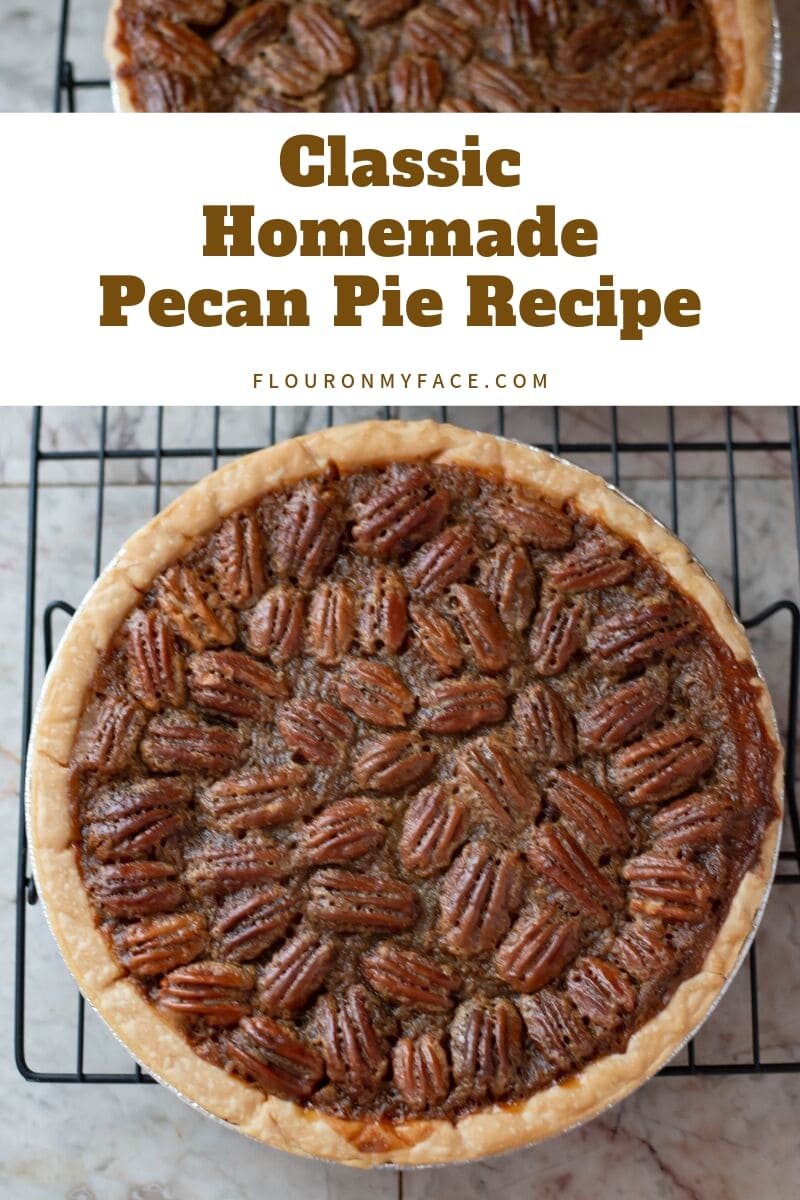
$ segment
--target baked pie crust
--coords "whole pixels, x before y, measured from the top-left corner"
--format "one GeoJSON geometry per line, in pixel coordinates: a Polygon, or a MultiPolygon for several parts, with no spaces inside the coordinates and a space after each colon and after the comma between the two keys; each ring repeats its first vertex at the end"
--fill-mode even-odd
{"type": "Polygon", "coordinates": [[[590,1118],[627,1096],[666,1062],[707,1016],[741,959],[760,916],[774,868],[782,816],[782,753],[771,703],[744,632],[718,588],[682,544],[661,525],[600,478],[546,453],[491,436],[429,422],[387,421],[334,428],[294,439],[235,461],[202,480],[130,538],[93,587],[69,625],[47,675],[31,738],[28,771],[28,821],[38,888],[57,942],[84,995],[136,1058],[153,1075],[207,1112],[250,1136],[278,1148],[361,1167],[383,1164],[419,1165],[476,1159],[546,1139],[590,1118]],[[174,1021],[163,1015],[125,971],[100,929],[79,865],[70,770],[97,670],[124,621],[147,593],[156,576],[185,555],[229,514],[309,478],[346,478],[359,471],[418,462],[471,471],[497,484],[529,488],[559,509],[566,504],[575,521],[585,518],[636,547],[665,572],[670,584],[704,612],[714,632],[745,671],[757,718],[766,782],[758,799],[764,814],[763,833],[699,971],[681,982],[666,1005],[631,1035],[624,1050],[601,1057],[531,1095],[503,1104],[484,1097],[483,1106],[448,1116],[402,1115],[397,1121],[363,1114],[348,1116],[269,1095],[197,1054],[174,1021]]]}
{"type": "Polygon", "coordinates": [[[602,112],[764,111],[772,101],[774,63],[772,57],[774,11],[770,0],[622,0],[615,10],[593,0],[422,0],[285,0],[158,0],[113,0],[104,44],[120,111],[381,112],[602,112]]]}

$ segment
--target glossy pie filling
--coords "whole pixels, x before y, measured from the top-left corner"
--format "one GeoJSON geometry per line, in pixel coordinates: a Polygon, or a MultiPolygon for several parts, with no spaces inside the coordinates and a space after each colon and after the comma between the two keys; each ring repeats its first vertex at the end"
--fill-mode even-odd
{"type": "Polygon", "coordinates": [[[276,0],[120,0],[111,52],[123,60],[118,72],[135,108],[144,111],[380,112],[717,111],[722,105],[723,83],[712,17],[701,0],[423,0],[300,0],[291,4],[276,0]]]}
{"type": "Polygon", "coordinates": [[[467,469],[412,464],[306,481],[235,513],[160,576],[117,634],[97,670],[70,768],[81,872],[98,922],[121,966],[163,1016],[178,1024],[197,1053],[268,1093],[346,1117],[456,1116],[497,1100],[518,1101],[599,1057],[624,1048],[631,1033],[663,1007],[681,980],[697,972],[775,810],[769,791],[775,759],[755,706],[752,664],[739,665],[700,611],[641,550],[576,513],[467,469]]]}

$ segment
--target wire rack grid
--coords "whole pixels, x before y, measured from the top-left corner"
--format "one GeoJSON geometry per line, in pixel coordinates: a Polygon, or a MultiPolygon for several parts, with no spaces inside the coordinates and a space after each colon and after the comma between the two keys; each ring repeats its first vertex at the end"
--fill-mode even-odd
{"type": "MultiPolygon", "coordinates": [[[[46,464],[83,462],[95,465],[93,556],[94,575],[101,571],[108,465],[114,460],[149,462],[152,478],[152,510],[161,510],[163,467],[172,460],[204,460],[214,470],[222,460],[260,448],[256,445],[227,445],[220,442],[220,407],[210,410],[211,436],[208,446],[171,445],[165,435],[164,408],[156,411],[154,444],[120,449],[108,445],[108,409],[99,413],[97,447],[70,450],[42,446],[42,410],[33,411],[30,451],[23,678],[22,740],[17,883],[14,1038],[17,1069],[26,1080],[45,1083],[154,1083],[136,1062],[127,1070],[87,1070],[85,1066],[86,1005],[78,994],[75,1018],[74,1067],[69,1070],[39,1069],[30,1065],[26,1018],[27,944],[28,923],[38,895],[29,862],[24,817],[25,760],[33,710],[36,635],[43,635],[44,665],[49,665],[54,647],[56,614],[61,622],[73,614],[75,605],[62,598],[48,598],[41,610],[41,629],[37,630],[37,580],[40,471],[46,464]]],[[[784,653],[786,709],[783,717],[789,746],[796,746],[800,655],[800,610],[794,600],[780,596],[755,614],[741,614],[740,523],[737,495],[737,456],[747,452],[769,451],[788,457],[791,467],[796,555],[787,560],[793,586],[800,567],[800,427],[797,408],[786,409],[786,437],[767,441],[735,437],[733,411],[726,410],[723,439],[683,441],[677,437],[674,411],[664,413],[664,438],[639,442],[621,440],[618,412],[613,407],[608,414],[608,440],[564,441],[561,435],[561,414],[556,407],[549,414],[550,439],[539,444],[563,456],[606,455],[608,480],[619,485],[622,465],[628,456],[645,453],[663,455],[668,467],[669,509],[672,529],[679,531],[679,462],[698,453],[712,454],[723,464],[727,488],[727,523],[733,603],[749,630],[782,618],[789,630],[784,653]]],[[[731,1075],[800,1073],[800,1054],[765,1060],[762,1051],[757,949],[755,943],[749,952],[746,970],[749,998],[747,1051],[714,1061],[701,1061],[691,1041],[682,1059],[664,1068],[662,1075],[731,1075]]],[[[775,884],[790,890],[793,902],[800,894],[791,887],[800,883],[800,819],[796,800],[794,754],[787,754],[785,784],[787,824],[775,884]]],[[[267,442],[276,440],[276,409],[266,409],[267,442]]],[[[493,409],[496,433],[505,434],[507,409],[493,409]]],[[[332,405],[323,412],[329,426],[335,422],[337,414],[332,405]]],[[[389,419],[394,411],[388,406],[379,414],[389,419]]],[[[449,411],[442,407],[437,414],[446,421],[449,411]]]]}

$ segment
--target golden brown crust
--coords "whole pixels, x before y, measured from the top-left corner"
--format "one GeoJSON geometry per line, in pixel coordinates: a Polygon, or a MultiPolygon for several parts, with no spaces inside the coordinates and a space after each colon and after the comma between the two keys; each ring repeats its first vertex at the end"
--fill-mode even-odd
{"type": "Polygon", "coordinates": [[[55,937],[85,996],[144,1067],[187,1099],[251,1137],[282,1149],[363,1167],[389,1163],[416,1165],[476,1159],[547,1138],[591,1117],[628,1095],[666,1063],[709,1012],[740,958],[760,913],[773,872],[782,810],[782,754],[770,698],[760,676],[755,679],[764,726],[777,751],[773,787],[777,815],[766,830],[757,862],[744,878],[700,972],[682,983],[665,1009],[634,1034],[624,1052],[595,1061],[575,1077],[513,1105],[497,1105],[455,1121],[418,1119],[392,1125],[338,1118],[263,1094],[201,1059],[123,974],[95,923],[77,865],[69,816],[67,767],[84,702],[97,662],[123,619],[147,589],[153,577],[230,512],[263,494],[324,471],[333,461],[344,471],[421,458],[475,468],[507,481],[531,484],[560,502],[566,500],[639,543],[703,609],[738,661],[753,661],[747,637],[718,588],[680,542],[650,516],[596,476],[541,451],[489,436],[430,422],[375,422],[325,430],[258,452],[225,466],[187,491],[127,542],[84,600],[62,640],[46,680],[31,738],[28,773],[28,821],[37,881],[55,937]]]}

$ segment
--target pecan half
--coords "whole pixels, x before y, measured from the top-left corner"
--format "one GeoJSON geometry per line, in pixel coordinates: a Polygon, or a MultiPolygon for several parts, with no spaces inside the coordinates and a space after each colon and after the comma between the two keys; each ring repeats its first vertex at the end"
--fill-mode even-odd
{"type": "Polygon", "coordinates": [[[357,505],[352,533],[354,546],[357,551],[377,558],[397,558],[418,546],[437,533],[442,526],[449,510],[449,497],[437,487],[426,470],[420,467],[409,467],[388,474],[385,479],[366,500],[357,505]]]}
{"type": "Polygon", "coordinates": [[[327,807],[305,828],[303,844],[305,861],[316,865],[345,863],[358,859],[381,845],[386,837],[386,829],[377,818],[375,803],[368,799],[352,797],[335,802],[327,807]]]}
{"type": "Polygon", "coordinates": [[[441,1103],[449,1093],[450,1073],[447,1055],[438,1033],[424,1032],[414,1037],[407,1036],[399,1039],[394,1046],[392,1053],[393,1081],[408,1107],[415,1111],[420,1111],[441,1103]]]}
{"type": "Polygon", "coordinates": [[[649,662],[670,648],[690,638],[694,632],[695,622],[691,614],[673,600],[654,597],[643,600],[632,610],[617,613],[596,623],[588,636],[587,648],[593,660],[605,663],[614,668],[626,670],[649,662]]]}
{"type": "Polygon", "coordinates": [[[658,729],[615,753],[609,761],[609,775],[614,785],[622,794],[623,803],[630,807],[660,803],[678,796],[687,791],[714,765],[717,751],[702,739],[694,725],[685,721],[658,729]]]}
{"type": "Polygon", "coordinates": [[[419,725],[421,729],[440,734],[449,734],[465,732],[484,724],[494,724],[504,719],[507,708],[505,687],[497,681],[482,679],[462,679],[452,682],[442,682],[431,687],[425,695],[424,703],[419,712],[419,725]]]}
{"type": "Polygon", "coordinates": [[[137,101],[142,111],[159,113],[170,112],[190,112],[197,111],[198,95],[194,81],[177,72],[157,69],[139,70],[132,80],[137,101]]]}
{"type": "Polygon", "coordinates": [[[159,980],[158,1006],[173,1015],[191,1020],[201,1020],[212,1026],[234,1025],[250,1011],[249,995],[254,983],[251,972],[235,964],[208,960],[190,963],[173,969],[159,980]]]}
{"type": "MultiPolygon", "coordinates": [[[[295,98],[306,97],[317,91],[325,81],[325,75],[292,46],[281,42],[273,42],[260,50],[257,57],[249,61],[248,73],[260,87],[266,88],[280,95],[295,98]]],[[[308,583],[302,582],[301,575],[307,576],[314,573],[304,564],[298,563],[297,581],[302,586],[310,586],[312,580],[308,583]]],[[[283,573],[275,566],[276,573],[281,577],[283,573]]]]}
{"type": "Polygon", "coordinates": [[[185,900],[185,890],[172,864],[158,861],[142,861],[138,862],[121,862],[102,866],[94,872],[90,880],[90,889],[96,904],[105,916],[119,918],[133,918],[174,911],[185,900]]]}
{"type": "Polygon", "coordinates": [[[398,849],[399,856],[406,869],[424,877],[434,875],[446,869],[466,832],[466,805],[458,798],[450,796],[447,788],[441,784],[434,784],[419,793],[411,803],[405,813],[398,849]]]}
{"type": "Polygon", "coordinates": [[[354,66],[357,56],[356,46],[342,22],[328,9],[313,3],[298,3],[291,7],[288,19],[288,28],[298,47],[305,57],[327,76],[343,75],[354,66]]]}
{"type": "Polygon", "coordinates": [[[234,896],[218,910],[217,920],[212,930],[221,957],[237,962],[254,960],[282,937],[299,912],[300,907],[296,897],[289,889],[274,883],[255,892],[234,896]]]}
{"type": "Polygon", "coordinates": [[[421,1012],[441,1013],[449,1011],[454,1005],[454,996],[461,987],[460,978],[453,969],[411,949],[389,942],[381,942],[362,958],[362,971],[368,983],[377,993],[393,1003],[421,1012]]]}
{"type": "Polygon", "coordinates": [[[277,39],[283,30],[286,20],[286,8],[284,4],[268,0],[258,0],[237,11],[214,35],[211,41],[212,48],[232,66],[237,67],[244,65],[267,45],[277,39]]]}
{"type": "Polygon", "coordinates": [[[674,952],[658,931],[635,920],[623,926],[610,948],[610,952],[632,978],[641,984],[650,980],[657,981],[664,977],[672,971],[674,962],[674,952]]]}
{"type": "Polygon", "coordinates": [[[438,62],[435,58],[419,56],[404,55],[393,60],[389,72],[389,87],[394,110],[404,112],[434,112],[444,86],[444,78],[438,62]]]}
{"type": "Polygon", "coordinates": [[[128,972],[139,977],[148,977],[158,975],[190,962],[202,953],[206,945],[206,918],[200,913],[186,912],[166,915],[148,916],[136,922],[118,927],[113,936],[117,957],[128,972]]]}
{"type": "Polygon", "coordinates": [[[453,1074],[457,1082],[463,1085],[470,1094],[477,1097],[490,1095],[496,1099],[507,1093],[517,1079],[523,1060],[523,1027],[520,1015],[513,1003],[504,998],[491,1001],[468,1000],[459,1007],[450,1026],[449,1032],[453,1074]]]}
{"type": "Polygon", "coordinates": [[[400,650],[407,633],[407,594],[405,584],[398,571],[390,567],[378,566],[372,572],[370,584],[362,601],[358,629],[359,643],[365,654],[373,655],[384,649],[394,654],[400,650]]]}
{"type": "Polygon", "coordinates": [[[623,87],[617,77],[606,78],[593,74],[585,74],[567,75],[551,72],[542,79],[541,86],[544,97],[557,110],[563,112],[618,112],[623,102],[623,87]]]}
{"type": "Polygon", "coordinates": [[[305,785],[309,780],[309,771],[300,765],[291,764],[284,766],[264,769],[252,768],[229,775],[213,784],[202,796],[201,801],[211,823],[226,832],[240,834],[250,829],[273,827],[292,821],[306,814],[313,807],[314,795],[305,785]]]}
{"type": "Polygon", "coordinates": [[[236,639],[236,623],[234,613],[223,604],[216,593],[208,590],[195,572],[188,567],[177,565],[170,568],[161,575],[157,592],[158,605],[178,636],[194,650],[199,651],[216,646],[230,645],[236,639]]]}
{"type": "Polygon", "coordinates": [[[251,611],[245,635],[246,644],[251,653],[268,658],[277,666],[283,666],[297,656],[302,650],[305,609],[305,601],[302,593],[287,585],[279,585],[268,590],[251,611]]]}
{"type": "Polygon", "coordinates": [[[495,853],[488,843],[477,841],[467,845],[450,868],[444,879],[439,897],[440,913],[437,929],[440,936],[452,954],[461,957],[469,957],[492,950],[508,930],[514,912],[520,903],[522,890],[522,870],[518,856],[510,852],[495,853]]]}
{"type": "Polygon", "coordinates": [[[117,774],[124,770],[133,758],[147,721],[147,715],[139,705],[129,700],[108,696],[88,708],[78,744],[78,760],[81,767],[108,776],[117,774]]]}
{"type": "Polygon", "coordinates": [[[451,621],[443,614],[433,609],[412,603],[410,607],[410,612],[417,641],[425,654],[433,663],[438,675],[447,677],[463,665],[463,653],[451,621]]]}
{"type": "Polygon", "coordinates": [[[543,683],[535,683],[518,695],[513,705],[512,718],[518,748],[536,761],[557,764],[572,762],[577,751],[573,719],[564,703],[554,689],[543,683]]]}
{"type": "Polygon", "coordinates": [[[708,912],[711,896],[711,889],[707,877],[695,864],[652,851],[629,860],[623,869],[623,875],[628,882],[630,892],[629,907],[631,914],[671,921],[695,923],[704,920],[708,912]]]}
{"type": "Polygon", "coordinates": [[[590,781],[576,772],[561,770],[555,773],[546,794],[547,802],[557,809],[565,823],[589,852],[598,856],[611,851],[624,851],[630,844],[630,835],[625,815],[614,801],[590,781]]]}
{"type": "Polygon", "coordinates": [[[246,737],[239,730],[205,723],[187,714],[170,713],[150,720],[140,746],[141,757],[151,770],[168,773],[194,770],[221,773],[228,771],[240,763],[246,753],[246,737]]]}
{"type": "Polygon", "coordinates": [[[624,23],[618,15],[611,13],[598,16],[585,22],[573,30],[560,45],[555,57],[557,66],[562,70],[578,72],[585,72],[607,57],[622,44],[626,36],[624,23]]]}
{"type": "Polygon", "coordinates": [[[415,0],[348,0],[346,7],[347,13],[355,19],[362,28],[369,30],[394,20],[399,17],[411,7],[415,0]]]}
{"type": "Polygon", "coordinates": [[[622,971],[611,963],[593,956],[586,956],[577,961],[567,976],[567,992],[581,1015],[603,1030],[610,1030],[620,1025],[626,1014],[633,1012],[636,996],[632,983],[622,971]]]}
{"type": "Polygon", "coordinates": [[[565,670],[577,652],[583,645],[587,612],[583,599],[568,599],[560,594],[553,594],[543,600],[532,627],[529,646],[535,669],[541,675],[548,677],[559,675],[565,670]]]}
{"type": "Polygon", "coordinates": [[[268,1093],[287,1100],[298,1101],[308,1099],[324,1074],[324,1064],[321,1056],[286,1026],[265,1016],[245,1017],[235,1032],[228,1038],[225,1046],[229,1068],[241,1076],[256,1083],[268,1093]]]}
{"type": "Polygon", "coordinates": [[[618,685],[600,695],[595,704],[576,715],[580,743],[588,749],[608,753],[616,749],[645,728],[666,703],[669,689],[666,676],[652,670],[644,675],[618,685]]]}
{"type": "MultiPolygon", "coordinates": [[[[344,520],[336,498],[317,483],[306,482],[294,490],[278,519],[272,538],[272,564],[276,575],[282,579],[293,579],[303,589],[312,588],[335,558],[344,528],[344,520]]],[[[293,53],[289,47],[272,47],[273,51],[278,49],[293,53]]],[[[314,90],[321,80],[308,89],[314,90]]],[[[306,94],[302,90],[291,94],[306,94]]],[[[279,91],[288,90],[278,86],[279,91]]]]}
{"type": "Polygon", "coordinates": [[[414,924],[417,914],[417,901],[414,889],[394,879],[333,868],[319,871],[312,875],[309,882],[311,898],[307,906],[307,915],[312,919],[346,932],[386,932],[403,930],[414,924]]]}
{"type": "Polygon", "coordinates": [[[140,7],[142,11],[164,14],[173,22],[182,22],[202,26],[212,26],[217,24],[224,18],[226,6],[225,0],[142,0],[140,7]]]}
{"type": "Polygon", "coordinates": [[[187,661],[189,696],[195,704],[206,711],[231,717],[255,719],[269,712],[266,701],[285,697],[288,693],[287,682],[270,668],[239,651],[223,650],[192,654],[187,661]]]}
{"type": "Polygon", "coordinates": [[[413,556],[406,570],[408,582],[418,596],[429,598],[444,592],[449,585],[467,577],[477,557],[478,551],[470,526],[455,524],[444,529],[413,556]]]}
{"type": "Polygon", "coordinates": [[[219,61],[213,49],[205,40],[182,23],[177,23],[164,19],[157,19],[152,23],[138,25],[132,38],[138,58],[148,64],[172,72],[178,72],[192,79],[203,79],[213,74],[217,68],[219,61]]]}
{"type": "Polygon", "coordinates": [[[490,513],[494,521],[513,539],[543,550],[559,550],[571,547],[573,540],[573,526],[569,518],[562,512],[546,502],[518,489],[508,489],[502,497],[493,497],[490,503],[490,513]]]}
{"type": "Polygon", "coordinates": [[[415,734],[399,732],[379,737],[362,745],[352,767],[353,778],[359,786],[371,791],[391,793],[402,790],[424,779],[432,769],[437,759],[437,753],[415,734]]]}
{"type": "Polygon", "coordinates": [[[549,988],[544,988],[533,995],[520,997],[518,1005],[523,1017],[529,1037],[535,1049],[554,1067],[560,1071],[573,1069],[590,1056],[594,1048],[594,1040],[567,997],[549,988]]]}
{"type": "Polygon", "coordinates": [[[619,905],[621,897],[617,888],[599,868],[595,866],[565,829],[546,826],[536,831],[523,848],[530,865],[573,901],[581,911],[592,917],[603,927],[611,923],[609,911],[619,905]]]}
{"type": "Polygon", "coordinates": [[[450,590],[455,615],[471,650],[473,659],[480,670],[495,673],[503,670],[510,664],[512,653],[512,645],[506,630],[491,600],[480,589],[464,584],[456,584],[450,590]]]}
{"type": "Polygon", "coordinates": [[[518,992],[529,993],[536,991],[557,977],[578,952],[581,939],[581,927],[578,920],[561,916],[555,905],[529,911],[519,918],[496,952],[494,963],[496,974],[518,992]]]}
{"type": "Polygon", "coordinates": [[[338,708],[323,701],[307,699],[294,701],[282,707],[276,718],[277,727],[289,747],[311,762],[321,765],[330,765],[342,759],[346,747],[353,739],[355,732],[350,718],[338,708]]]}
{"type": "Polygon", "coordinates": [[[722,842],[731,818],[732,806],[730,798],[719,791],[712,789],[704,792],[692,794],[675,801],[655,814],[651,823],[655,846],[660,849],[695,851],[707,846],[717,845],[722,842]]]}
{"type": "Polygon", "coordinates": [[[698,112],[719,112],[720,104],[714,95],[689,86],[684,86],[644,92],[636,96],[633,101],[634,112],[655,113],[698,112]]]}
{"type": "Polygon", "coordinates": [[[102,862],[141,858],[168,838],[185,829],[188,823],[187,806],[192,797],[192,788],[181,779],[152,779],[97,793],[83,809],[80,819],[86,828],[86,848],[102,862]]]}
{"type": "Polygon", "coordinates": [[[582,540],[566,555],[550,564],[547,569],[548,581],[561,592],[581,592],[615,586],[629,577],[634,568],[634,561],[623,557],[627,549],[623,542],[607,534],[591,533],[582,540]]]}
{"type": "Polygon", "coordinates": [[[536,600],[536,581],[527,551],[523,546],[516,546],[504,542],[499,544],[480,563],[480,582],[495,606],[506,628],[513,633],[522,633],[527,628],[536,600]]]}
{"type": "Polygon", "coordinates": [[[340,582],[323,582],[318,585],[312,596],[309,607],[308,643],[312,654],[324,666],[337,666],[351,647],[355,633],[356,608],[351,592],[347,584],[340,582]]]}
{"type": "Polygon", "coordinates": [[[290,1016],[301,1011],[320,988],[337,955],[337,945],[331,940],[321,938],[315,931],[303,930],[282,946],[267,963],[260,976],[258,986],[259,1002],[264,1011],[273,1016],[290,1016]]]}
{"type": "Polygon", "coordinates": [[[332,111],[355,113],[373,113],[386,111],[387,101],[387,89],[385,77],[381,75],[373,75],[360,79],[351,74],[338,82],[335,93],[335,103],[332,107],[332,111]]]}
{"type": "Polygon", "coordinates": [[[245,887],[259,885],[279,877],[291,869],[285,851],[276,844],[258,836],[250,836],[227,842],[215,840],[201,846],[190,854],[187,859],[186,876],[192,891],[199,896],[211,896],[235,892],[245,887]]]}
{"type": "MultiPolygon", "coordinates": [[[[522,113],[535,110],[541,104],[541,95],[532,80],[520,73],[499,64],[473,57],[461,73],[461,79],[474,98],[490,112],[522,113]]],[[[516,532],[521,533],[523,527],[519,526],[516,532]]]]}
{"type": "Polygon", "coordinates": [[[329,994],[320,998],[315,1008],[313,1027],[324,1057],[329,1079],[346,1091],[359,1095],[374,1093],[387,1072],[389,1063],[389,1045],[381,1030],[381,1014],[363,985],[349,986],[338,999],[329,994]]]}
{"type": "Polygon", "coordinates": [[[401,727],[406,724],[406,717],[414,711],[415,703],[414,695],[405,684],[399,672],[383,663],[370,660],[355,660],[346,664],[345,675],[336,683],[340,701],[349,709],[364,720],[380,726],[401,727]]]}
{"type": "Polygon", "coordinates": [[[485,737],[472,742],[461,754],[458,761],[458,777],[469,785],[489,811],[504,827],[513,828],[521,821],[534,821],[541,805],[539,789],[525,770],[522,761],[516,753],[496,738],[485,737]]]}
{"type": "Polygon", "coordinates": [[[253,512],[232,515],[224,521],[214,539],[212,549],[218,591],[225,600],[237,608],[245,607],[261,596],[266,586],[263,562],[263,547],[260,526],[253,512]]]}
{"type": "Polygon", "coordinates": [[[425,3],[412,10],[404,22],[402,29],[402,40],[404,47],[414,54],[436,54],[446,62],[462,63],[470,56],[473,46],[472,39],[458,19],[437,5],[425,3]]]}
{"type": "Polygon", "coordinates": [[[539,34],[537,18],[529,0],[499,0],[494,21],[495,42],[505,63],[513,66],[518,61],[535,57],[538,47],[539,34]]]}
{"type": "Polygon", "coordinates": [[[177,648],[171,627],[156,609],[136,611],[128,625],[127,652],[131,692],[151,712],[157,711],[165,704],[181,708],[185,700],[184,660],[177,648]]]}
{"type": "Polygon", "coordinates": [[[624,69],[635,79],[637,87],[651,89],[664,89],[677,80],[689,78],[708,56],[710,48],[709,40],[706,34],[693,19],[661,25],[654,33],[638,42],[632,47],[625,59],[624,69]]]}

